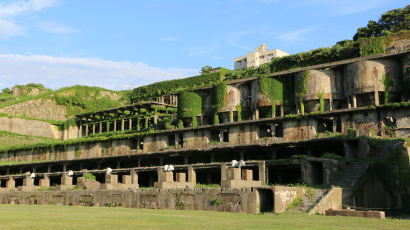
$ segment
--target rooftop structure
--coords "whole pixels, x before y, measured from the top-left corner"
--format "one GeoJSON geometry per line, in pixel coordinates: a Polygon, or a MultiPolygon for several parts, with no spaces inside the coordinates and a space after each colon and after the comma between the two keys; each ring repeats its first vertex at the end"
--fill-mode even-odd
{"type": "Polygon", "coordinates": [[[268,50],[267,49],[266,44],[262,44],[262,45],[256,48],[254,52],[250,52],[245,56],[234,58],[234,70],[241,69],[249,67],[258,67],[263,64],[270,62],[272,58],[277,57],[281,57],[289,55],[289,54],[285,52],[278,49],[268,50]]]}

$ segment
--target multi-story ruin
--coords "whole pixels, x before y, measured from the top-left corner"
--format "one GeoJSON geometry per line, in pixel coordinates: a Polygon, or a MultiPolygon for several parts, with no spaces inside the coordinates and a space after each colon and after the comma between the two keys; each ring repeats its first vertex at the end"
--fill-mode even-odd
{"type": "MultiPolygon", "coordinates": [[[[401,154],[409,153],[410,121],[409,99],[405,82],[409,79],[409,40],[402,39],[387,46],[384,53],[357,57],[243,78],[229,79],[225,70],[200,76],[204,83],[188,89],[177,88],[181,81],[157,83],[134,90],[134,104],[124,107],[77,115],[77,125],[59,131],[60,143],[21,147],[1,154],[0,178],[2,190],[9,191],[0,194],[3,203],[24,203],[99,204],[114,203],[132,207],[161,208],[177,208],[181,206],[194,209],[253,212],[262,211],[283,211],[298,196],[306,195],[306,188],[280,186],[302,184],[329,188],[312,195],[313,204],[307,209],[322,213],[327,208],[341,208],[342,204],[355,206],[357,202],[366,207],[402,207],[406,205],[405,198],[409,195],[408,184],[391,194],[381,181],[371,183],[362,177],[369,169],[372,159],[383,159],[399,147],[401,154]],[[33,192],[40,187],[52,186],[61,191],[33,192]],[[222,188],[206,189],[198,185],[216,184],[222,188]],[[355,196],[352,190],[359,180],[362,185],[355,196]],[[86,179],[86,174],[95,175],[96,181],[86,179]],[[75,186],[80,186],[86,190],[71,191],[75,186]],[[232,160],[237,161],[240,167],[233,166],[232,160]],[[166,90],[167,84],[172,85],[173,90],[166,90]],[[169,192],[176,190],[176,196],[169,192]],[[174,169],[166,169],[170,164],[174,169]]],[[[401,155],[401,161],[409,161],[409,155],[401,155]]]]}

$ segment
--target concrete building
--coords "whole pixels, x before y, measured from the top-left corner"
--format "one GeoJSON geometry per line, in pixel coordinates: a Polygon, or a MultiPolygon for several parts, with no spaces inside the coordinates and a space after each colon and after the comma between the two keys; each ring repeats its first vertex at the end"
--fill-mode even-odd
{"type": "Polygon", "coordinates": [[[278,49],[268,50],[267,49],[266,44],[262,44],[262,45],[256,48],[254,52],[250,52],[245,56],[234,58],[234,70],[241,69],[249,67],[257,67],[263,64],[270,62],[272,58],[277,57],[281,57],[289,55],[289,54],[285,52],[278,49]]]}

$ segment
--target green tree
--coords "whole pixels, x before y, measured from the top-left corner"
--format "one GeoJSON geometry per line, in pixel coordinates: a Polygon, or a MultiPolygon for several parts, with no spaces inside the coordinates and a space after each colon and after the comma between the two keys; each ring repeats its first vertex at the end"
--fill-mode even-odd
{"type": "Polygon", "coordinates": [[[2,93],[7,94],[13,94],[13,91],[9,88],[4,88],[2,91],[2,93]]]}
{"type": "Polygon", "coordinates": [[[201,68],[201,74],[203,74],[210,73],[210,72],[213,68],[211,66],[207,65],[201,68]]]}
{"type": "Polygon", "coordinates": [[[380,16],[382,17],[376,22],[372,20],[369,21],[367,27],[363,27],[359,28],[353,38],[355,41],[361,38],[367,38],[373,36],[378,36],[383,35],[387,33],[393,33],[398,32],[402,30],[410,30],[410,5],[405,6],[407,7],[390,10],[380,16]]]}

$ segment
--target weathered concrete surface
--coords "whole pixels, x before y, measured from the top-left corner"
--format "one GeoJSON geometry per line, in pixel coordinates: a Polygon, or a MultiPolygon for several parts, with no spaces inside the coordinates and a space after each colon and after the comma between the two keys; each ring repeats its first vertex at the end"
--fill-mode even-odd
{"type": "Polygon", "coordinates": [[[313,208],[309,211],[309,214],[313,214],[317,213],[321,214],[325,214],[325,211],[330,209],[335,210],[341,210],[342,208],[342,196],[343,192],[342,188],[332,188],[313,208]]]}
{"type": "Polygon", "coordinates": [[[57,139],[61,139],[61,132],[57,128],[57,127],[47,122],[35,120],[29,120],[21,118],[16,118],[0,117],[0,130],[27,135],[36,136],[40,136],[57,139]]]}
{"type": "Polygon", "coordinates": [[[274,210],[272,210],[276,213],[280,213],[286,211],[287,207],[298,197],[302,197],[305,193],[305,190],[302,188],[293,187],[279,186],[275,186],[273,187],[274,193],[274,210]]]}
{"type": "Polygon", "coordinates": [[[221,211],[234,212],[257,213],[257,206],[256,191],[253,189],[218,189],[205,188],[201,189],[146,189],[142,190],[110,191],[105,190],[95,191],[85,191],[81,190],[63,191],[4,192],[0,192],[0,200],[2,204],[44,204],[67,205],[102,206],[120,206],[132,208],[167,209],[179,209],[200,210],[221,211]]]}
{"type": "Polygon", "coordinates": [[[376,218],[381,219],[385,219],[385,212],[381,211],[357,211],[353,209],[345,210],[335,210],[329,209],[331,210],[326,210],[325,213],[326,216],[344,216],[357,217],[376,218]]]}
{"type": "Polygon", "coordinates": [[[17,116],[21,117],[24,116],[50,120],[62,121],[67,119],[66,114],[67,114],[66,107],[61,105],[57,105],[55,101],[50,99],[35,99],[32,100],[16,104],[0,109],[0,113],[5,113],[11,116],[17,116]]]}

